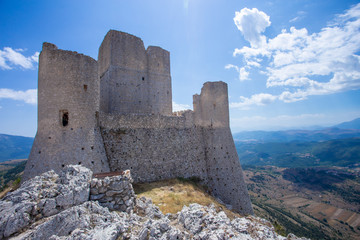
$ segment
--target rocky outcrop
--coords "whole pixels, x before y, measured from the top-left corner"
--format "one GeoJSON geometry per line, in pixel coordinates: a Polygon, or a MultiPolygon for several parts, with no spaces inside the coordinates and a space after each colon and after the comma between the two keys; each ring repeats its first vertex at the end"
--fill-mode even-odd
{"type": "Polygon", "coordinates": [[[177,214],[164,214],[147,198],[135,198],[131,184],[132,180],[129,171],[117,176],[107,177],[103,179],[91,179],[92,171],[80,166],[69,166],[64,168],[64,172],[58,175],[52,171],[47,172],[26,182],[17,190],[7,195],[0,203],[0,239],[48,239],[53,240],[74,239],[128,239],[132,240],[159,239],[251,239],[300,239],[292,235],[285,237],[277,235],[270,223],[257,217],[251,216],[230,220],[223,211],[217,211],[214,206],[202,206],[198,204],[193,204],[186,206],[177,214]],[[94,196],[101,194],[105,196],[110,191],[119,191],[109,196],[114,205],[109,205],[109,201],[100,201],[101,197],[95,201],[94,196]],[[108,205],[112,210],[118,205],[120,211],[110,211],[108,205]],[[131,200],[132,204],[126,204],[127,200],[131,200]],[[126,199],[125,193],[129,194],[126,199]]]}
{"type": "Polygon", "coordinates": [[[79,205],[89,200],[90,181],[92,173],[89,169],[79,166],[66,166],[60,176],[53,171],[47,172],[28,181],[24,182],[20,188],[13,192],[8,193],[0,203],[0,238],[7,237],[17,233],[36,221],[59,213],[73,206],[79,205]]]}

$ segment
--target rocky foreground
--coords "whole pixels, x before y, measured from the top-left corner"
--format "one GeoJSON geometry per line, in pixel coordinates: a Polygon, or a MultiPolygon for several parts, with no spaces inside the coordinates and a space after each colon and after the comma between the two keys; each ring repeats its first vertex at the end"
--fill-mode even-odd
{"type": "Polygon", "coordinates": [[[59,175],[52,170],[23,183],[21,187],[15,191],[7,194],[0,202],[0,239],[129,239],[301,239],[291,234],[285,238],[276,234],[272,225],[266,220],[251,216],[230,220],[223,211],[217,212],[214,206],[202,206],[198,204],[192,204],[188,206],[184,206],[182,210],[176,214],[162,214],[149,198],[136,198],[131,184],[132,180],[128,171],[119,176],[100,178],[93,178],[90,170],[81,166],[70,165],[64,168],[63,172],[59,175]]]}

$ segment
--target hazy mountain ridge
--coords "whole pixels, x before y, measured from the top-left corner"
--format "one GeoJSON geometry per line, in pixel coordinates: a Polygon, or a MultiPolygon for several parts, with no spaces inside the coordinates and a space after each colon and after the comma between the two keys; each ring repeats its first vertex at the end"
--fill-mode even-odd
{"type": "Polygon", "coordinates": [[[271,165],[281,167],[307,167],[330,166],[335,166],[355,168],[360,167],[359,158],[360,160],[360,138],[352,138],[348,139],[339,139],[320,142],[240,142],[235,142],[240,161],[242,165],[262,166],[271,165]]]}
{"type": "Polygon", "coordinates": [[[360,118],[356,118],[358,119],[355,119],[351,121],[341,123],[337,125],[333,126],[334,127],[342,129],[358,129],[359,131],[360,127],[360,118]]]}
{"type": "Polygon", "coordinates": [[[360,117],[351,121],[342,123],[328,128],[323,128],[315,130],[303,130],[299,129],[278,131],[246,131],[235,133],[233,135],[235,141],[246,142],[282,142],[299,141],[304,142],[321,141],[325,141],[335,139],[340,139],[353,138],[360,137],[360,117]]]}
{"type": "Polygon", "coordinates": [[[31,149],[33,142],[34,138],[29,137],[17,136],[2,134],[0,134],[0,162],[3,162],[8,160],[17,159],[27,159],[31,149]]]}

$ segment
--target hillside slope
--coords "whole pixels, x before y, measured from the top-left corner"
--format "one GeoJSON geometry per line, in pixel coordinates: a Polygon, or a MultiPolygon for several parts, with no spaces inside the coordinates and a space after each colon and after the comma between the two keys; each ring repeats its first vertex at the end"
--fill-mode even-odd
{"type": "Polygon", "coordinates": [[[334,126],[334,127],[342,129],[360,129],[360,118],[358,118],[348,122],[344,122],[334,126]]]}
{"type": "Polygon", "coordinates": [[[291,232],[299,236],[304,236],[314,239],[359,239],[360,233],[360,180],[355,171],[350,171],[346,169],[338,168],[326,169],[328,168],[290,169],[269,166],[265,167],[244,167],[244,173],[256,215],[270,220],[279,232],[283,231],[284,233],[291,232]]]}
{"type": "Polygon", "coordinates": [[[28,137],[17,136],[2,134],[0,134],[0,162],[3,162],[8,160],[17,159],[27,159],[31,149],[33,142],[34,138],[28,137]]]}

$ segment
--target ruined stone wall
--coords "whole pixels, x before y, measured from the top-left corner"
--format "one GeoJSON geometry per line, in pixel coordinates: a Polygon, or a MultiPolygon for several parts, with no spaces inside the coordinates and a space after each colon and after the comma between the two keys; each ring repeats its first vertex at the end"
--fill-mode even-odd
{"type": "Polygon", "coordinates": [[[101,206],[109,208],[111,210],[115,210],[130,213],[134,208],[136,196],[132,184],[133,181],[129,170],[123,172],[114,174],[104,174],[105,176],[101,176],[101,174],[94,175],[90,183],[90,200],[94,201],[98,201],[101,206]],[[111,175],[107,177],[106,175],[111,175]]]}
{"type": "Polygon", "coordinates": [[[38,98],[38,129],[25,171],[23,181],[41,173],[52,169],[58,172],[64,167],[69,164],[81,164],[91,169],[96,172],[109,171],[108,165],[99,128],[97,124],[97,118],[99,107],[99,92],[98,69],[97,62],[93,59],[87,56],[70,51],[58,50],[56,46],[45,42],[40,56],[39,63],[38,98]]]}
{"type": "Polygon", "coordinates": [[[129,34],[117,31],[111,30],[106,35],[99,49],[99,54],[98,58],[99,66],[99,74],[101,87],[100,96],[100,107],[102,112],[109,113],[127,114],[130,113],[153,114],[172,115],[171,90],[170,63],[169,52],[158,47],[150,47],[146,50],[141,39],[129,34]]]}
{"type": "Polygon", "coordinates": [[[203,140],[202,129],[189,124],[184,116],[180,117],[169,117],[158,115],[115,115],[102,118],[101,125],[103,139],[111,171],[123,171],[129,168],[132,172],[132,176],[135,182],[145,182],[180,177],[186,177],[197,176],[207,181],[207,173],[203,140]]]}

